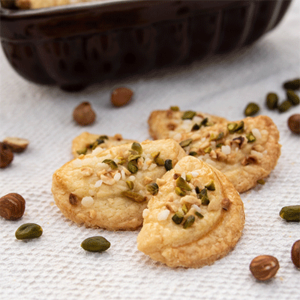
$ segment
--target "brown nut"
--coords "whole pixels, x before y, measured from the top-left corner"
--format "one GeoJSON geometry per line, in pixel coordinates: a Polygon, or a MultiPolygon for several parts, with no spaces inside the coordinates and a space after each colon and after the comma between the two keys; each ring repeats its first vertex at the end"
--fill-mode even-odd
{"type": "Polygon", "coordinates": [[[121,87],[114,90],[111,95],[111,101],[114,106],[119,107],[123,106],[130,102],[130,99],[131,101],[133,95],[133,91],[129,89],[124,87],[121,87]]]}
{"type": "Polygon", "coordinates": [[[300,268],[300,240],[297,240],[293,245],[291,251],[291,257],[292,261],[297,268],[300,268]]]}
{"type": "Polygon", "coordinates": [[[95,120],[96,119],[96,115],[92,108],[90,103],[88,102],[83,102],[77,106],[74,110],[73,113],[73,117],[76,122],[80,125],[84,126],[92,124],[95,120]]]}
{"type": "Polygon", "coordinates": [[[269,255],[262,255],[254,258],[250,264],[250,270],[252,274],[257,280],[264,281],[268,280],[274,277],[276,274],[279,268],[279,264],[278,259],[274,257],[269,255]]]}
{"type": "Polygon", "coordinates": [[[10,193],[0,198],[0,216],[8,220],[15,220],[19,219],[23,216],[25,209],[25,202],[24,198],[20,195],[16,193],[10,193]]]}
{"type": "Polygon", "coordinates": [[[14,156],[12,151],[10,147],[4,143],[0,142],[0,168],[4,168],[8,166],[12,161],[14,156]]]}
{"type": "Polygon", "coordinates": [[[300,132],[300,114],[295,114],[291,116],[290,116],[288,120],[288,126],[290,130],[294,133],[299,134],[300,132]]]}
{"type": "Polygon", "coordinates": [[[21,138],[15,137],[7,137],[3,140],[3,144],[4,143],[10,147],[13,152],[20,153],[24,151],[27,147],[29,143],[29,140],[21,138]]]}

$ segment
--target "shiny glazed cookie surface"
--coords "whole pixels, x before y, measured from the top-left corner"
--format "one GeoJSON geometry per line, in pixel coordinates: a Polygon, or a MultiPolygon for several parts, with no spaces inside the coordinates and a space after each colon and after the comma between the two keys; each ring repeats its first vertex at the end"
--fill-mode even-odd
{"type": "Polygon", "coordinates": [[[244,224],[244,215],[243,204],[238,193],[222,173],[194,157],[186,156],[179,161],[173,170],[165,174],[162,178],[157,180],[160,192],[149,201],[148,208],[143,212],[144,218],[144,223],[138,238],[138,249],[148,255],[153,259],[174,267],[199,267],[210,264],[227,254],[235,246],[241,235],[244,224]]]}

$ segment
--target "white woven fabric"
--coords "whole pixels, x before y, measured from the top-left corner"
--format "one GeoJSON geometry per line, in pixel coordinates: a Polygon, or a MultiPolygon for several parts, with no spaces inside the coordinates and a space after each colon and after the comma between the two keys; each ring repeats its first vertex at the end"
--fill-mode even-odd
{"type": "Polygon", "coordinates": [[[283,101],[286,95],[281,86],[283,81],[300,76],[300,39],[299,35],[300,21],[300,1],[294,1],[285,18],[279,26],[251,47],[232,54],[215,57],[205,62],[197,62],[189,66],[92,86],[81,92],[69,94],[56,87],[38,86],[28,82],[17,75],[0,52],[0,74],[1,78],[0,103],[0,141],[8,135],[30,139],[30,145],[24,153],[16,155],[10,168],[0,169],[0,196],[16,191],[26,199],[26,212],[21,220],[13,222],[0,218],[0,299],[115,299],[155,299],[159,300],[172,299],[244,299],[300,299],[299,289],[300,273],[292,264],[290,254],[292,244],[300,238],[300,223],[286,223],[278,216],[282,206],[300,204],[300,148],[299,137],[291,133],[286,125],[289,115],[300,112],[300,105],[283,114],[267,110],[264,104],[266,94],[270,91],[277,92],[283,101]],[[153,261],[137,250],[136,244],[137,232],[111,232],[99,229],[87,229],[67,220],[54,204],[51,192],[52,173],[71,158],[71,140],[83,131],[110,135],[121,133],[126,138],[141,140],[149,138],[147,120],[151,110],[164,109],[176,104],[183,110],[192,109],[222,116],[232,120],[243,118],[243,110],[249,101],[257,102],[261,108],[261,113],[270,116],[279,128],[281,134],[282,154],[276,167],[264,185],[241,195],[245,205],[246,221],[242,238],[230,254],[213,265],[197,269],[172,269],[153,261]],[[266,283],[256,282],[249,270],[249,264],[254,257],[262,254],[274,255],[280,261],[280,268],[275,278],[266,283]],[[72,111],[81,101],[90,101],[97,114],[97,123],[88,127],[79,127],[72,119],[72,111]],[[29,222],[39,223],[45,231],[39,239],[26,242],[16,240],[14,234],[19,225],[29,222]],[[113,88],[128,85],[135,93],[134,99],[127,107],[113,108],[110,103],[110,94],[113,88]],[[110,241],[112,246],[107,252],[100,254],[86,252],[79,246],[84,239],[96,235],[102,235],[110,241]]]}

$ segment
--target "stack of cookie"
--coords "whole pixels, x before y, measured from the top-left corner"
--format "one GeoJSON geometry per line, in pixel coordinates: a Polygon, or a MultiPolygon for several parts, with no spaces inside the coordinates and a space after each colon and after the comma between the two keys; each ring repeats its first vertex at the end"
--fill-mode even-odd
{"type": "Polygon", "coordinates": [[[269,117],[261,116],[232,122],[222,118],[194,111],[180,111],[176,106],[168,110],[152,112],[148,120],[151,136],[156,140],[140,142],[124,140],[120,134],[112,137],[84,133],[73,140],[72,151],[75,159],[66,164],[54,173],[52,190],[56,204],[66,217],[79,224],[84,224],[88,227],[99,227],[111,230],[134,230],[142,226],[137,241],[139,250],[150,256],[154,260],[162,262],[172,267],[199,267],[210,264],[222,257],[232,250],[241,236],[244,225],[244,208],[239,194],[256,186],[257,182],[268,176],[275,167],[280,154],[279,133],[275,125],[269,117]]]}

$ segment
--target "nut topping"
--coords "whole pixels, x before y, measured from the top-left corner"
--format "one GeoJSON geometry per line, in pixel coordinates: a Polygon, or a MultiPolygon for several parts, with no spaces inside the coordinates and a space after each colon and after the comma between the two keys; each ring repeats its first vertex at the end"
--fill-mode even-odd
{"type": "Polygon", "coordinates": [[[223,199],[221,205],[222,203],[222,208],[227,211],[229,210],[227,209],[229,209],[231,205],[231,201],[227,198],[225,198],[223,199]]]}
{"type": "Polygon", "coordinates": [[[13,152],[21,153],[22,152],[26,149],[29,143],[30,142],[26,139],[15,137],[8,137],[4,139],[3,142],[4,143],[10,147],[13,152]]]}
{"type": "Polygon", "coordinates": [[[0,168],[4,168],[8,166],[12,161],[14,156],[12,151],[10,147],[4,143],[0,142],[0,168]]]}
{"type": "Polygon", "coordinates": [[[77,205],[78,203],[78,199],[76,195],[71,193],[70,193],[69,197],[69,201],[71,205],[77,205]]]}
{"type": "Polygon", "coordinates": [[[274,277],[276,274],[279,268],[279,264],[278,259],[274,257],[269,255],[262,255],[254,258],[250,264],[250,270],[252,274],[257,280],[264,281],[268,280],[274,277]]]}
{"type": "Polygon", "coordinates": [[[23,216],[25,209],[25,202],[24,198],[20,195],[16,193],[10,193],[0,198],[0,216],[8,220],[15,220],[19,219],[23,216]]]}
{"type": "Polygon", "coordinates": [[[74,109],[73,113],[73,117],[74,119],[78,124],[83,126],[90,125],[95,122],[96,116],[96,115],[92,108],[90,103],[88,102],[83,102],[80,104],[74,109]]]}

